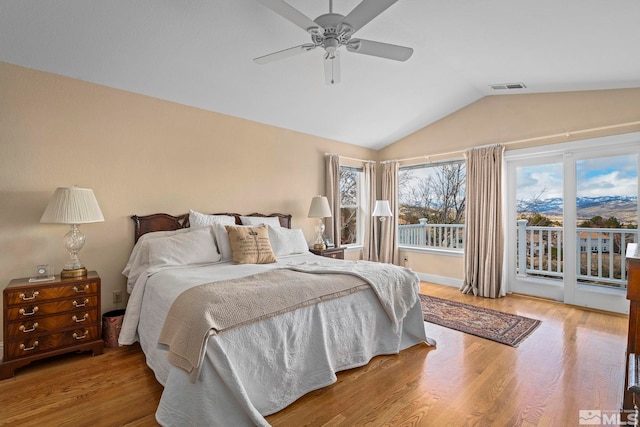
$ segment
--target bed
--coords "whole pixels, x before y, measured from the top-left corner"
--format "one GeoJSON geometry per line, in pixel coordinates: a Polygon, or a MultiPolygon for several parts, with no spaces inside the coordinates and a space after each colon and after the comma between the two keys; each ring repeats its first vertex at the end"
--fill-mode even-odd
{"type": "Polygon", "coordinates": [[[146,357],[146,362],[164,388],[156,414],[157,421],[164,426],[204,425],[211,426],[268,426],[265,416],[278,412],[308,392],[327,386],[336,381],[336,372],[365,365],[376,355],[393,354],[418,344],[436,345],[434,341],[426,337],[418,293],[418,278],[411,270],[385,264],[330,259],[311,254],[301,230],[291,228],[291,216],[280,214],[265,215],[256,213],[244,216],[234,213],[205,214],[192,211],[182,215],[157,214],[133,217],[136,242],[124,271],[130,295],[119,339],[121,346],[138,341],[146,357]],[[253,240],[267,239],[275,262],[237,262],[236,232],[251,234],[253,240]],[[221,312],[230,311],[234,319],[248,306],[261,305],[264,300],[274,305],[253,319],[241,318],[230,323],[207,324],[207,333],[201,338],[195,325],[221,312]],[[309,286],[310,292],[324,292],[328,294],[304,295],[299,303],[282,302],[284,294],[297,293],[281,290],[300,277],[324,284],[309,286]],[[181,334],[185,327],[196,330],[198,339],[185,340],[181,334]],[[247,288],[251,294],[262,295],[259,300],[248,303],[247,288]],[[275,296],[264,297],[264,292],[280,292],[275,296]],[[226,305],[212,307],[210,299],[226,305]],[[185,341],[191,342],[189,351],[184,350],[185,341]],[[202,297],[202,289],[213,297],[202,297]],[[229,299],[237,292],[240,299],[229,299]],[[206,308],[193,308],[200,303],[206,308]]]}

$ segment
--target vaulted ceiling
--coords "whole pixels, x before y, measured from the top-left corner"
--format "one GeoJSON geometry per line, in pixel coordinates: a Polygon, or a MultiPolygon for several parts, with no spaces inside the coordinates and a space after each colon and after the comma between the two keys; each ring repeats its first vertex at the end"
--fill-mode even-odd
{"type": "MultiPolygon", "coordinates": [[[[0,0],[0,61],[37,69],[314,135],[375,149],[379,149],[485,96],[490,95],[640,87],[640,3],[636,0],[549,0],[527,1],[499,0],[400,0],[356,33],[359,38],[413,47],[413,56],[403,63],[341,50],[341,82],[336,85],[325,85],[322,49],[315,50],[260,66],[251,59],[273,52],[310,42],[309,34],[255,0],[55,0],[0,0]],[[526,89],[494,90],[489,85],[524,82],[526,89]]],[[[329,0],[287,0],[290,5],[312,19],[329,11],[329,0]]],[[[361,0],[334,0],[333,11],[346,16],[361,0]]]]}

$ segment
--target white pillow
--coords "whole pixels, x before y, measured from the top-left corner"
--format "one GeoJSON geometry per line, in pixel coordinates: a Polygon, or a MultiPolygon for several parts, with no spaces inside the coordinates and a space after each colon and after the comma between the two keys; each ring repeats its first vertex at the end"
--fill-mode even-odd
{"type": "Polygon", "coordinates": [[[308,252],[309,248],[307,242],[301,229],[290,229],[282,227],[276,227],[268,226],[269,237],[272,248],[276,257],[280,256],[304,253],[308,252]]]}
{"type": "Polygon", "coordinates": [[[191,228],[186,228],[168,231],[160,231],[147,233],[141,236],[136,243],[131,253],[127,264],[122,272],[122,274],[128,278],[127,283],[127,289],[129,293],[131,293],[136,282],[141,274],[145,273],[149,267],[149,258],[148,241],[153,239],[166,237],[190,232],[191,228]]]}
{"type": "Polygon", "coordinates": [[[148,241],[150,271],[157,271],[163,267],[205,264],[219,262],[221,257],[216,248],[212,227],[203,227],[184,234],[178,234],[159,239],[153,239],[148,241]]]}
{"type": "Polygon", "coordinates": [[[221,261],[232,261],[232,254],[228,234],[226,230],[224,225],[220,223],[214,223],[212,227],[213,227],[213,231],[217,245],[218,251],[221,256],[221,261]]]}
{"type": "Polygon", "coordinates": [[[209,226],[215,223],[218,223],[230,225],[235,225],[235,217],[227,215],[210,215],[204,214],[190,209],[189,214],[189,219],[190,227],[196,227],[209,226]]]}
{"type": "Polygon", "coordinates": [[[272,227],[277,228],[281,227],[280,221],[278,217],[260,217],[244,216],[240,216],[241,221],[242,225],[257,226],[264,224],[272,227]]]}

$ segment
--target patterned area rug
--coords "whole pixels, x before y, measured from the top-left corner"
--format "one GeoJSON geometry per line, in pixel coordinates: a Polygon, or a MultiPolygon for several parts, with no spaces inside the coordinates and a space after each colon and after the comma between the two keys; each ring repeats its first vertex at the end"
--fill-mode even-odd
{"type": "Polygon", "coordinates": [[[463,332],[511,346],[516,347],[540,325],[541,321],[517,315],[502,312],[421,294],[420,297],[424,320],[428,322],[463,332]]]}

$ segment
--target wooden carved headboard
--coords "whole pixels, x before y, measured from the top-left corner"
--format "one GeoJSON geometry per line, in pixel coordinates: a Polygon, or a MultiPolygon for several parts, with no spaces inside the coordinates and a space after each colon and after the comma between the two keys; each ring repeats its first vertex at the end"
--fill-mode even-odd
{"type": "MultiPolygon", "coordinates": [[[[134,231],[135,243],[143,235],[150,232],[159,231],[170,231],[189,227],[189,214],[184,214],[176,216],[163,213],[158,213],[144,216],[133,215],[131,218],[134,222],[135,226],[135,233],[134,231]]],[[[292,216],[278,213],[274,213],[268,215],[257,213],[242,216],[267,217],[278,217],[282,227],[291,228],[291,220],[292,216]]],[[[234,216],[236,224],[241,225],[240,214],[234,213],[217,213],[213,215],[221,215],[234,216]]]]}

